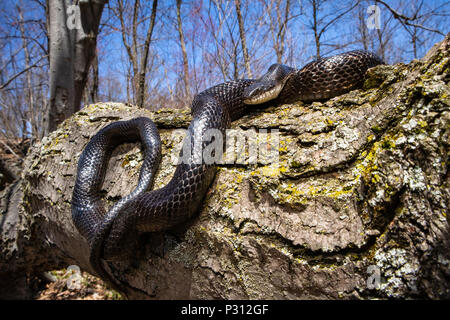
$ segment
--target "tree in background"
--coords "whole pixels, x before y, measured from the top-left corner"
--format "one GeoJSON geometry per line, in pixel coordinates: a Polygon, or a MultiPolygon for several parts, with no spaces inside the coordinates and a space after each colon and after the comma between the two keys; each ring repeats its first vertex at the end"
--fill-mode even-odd
{"type": "Polygon", "coordinates": [[[98,30],[103,9],[107,0],[81,0],[73,2],[69,0],[47,0],[47,15],[49,46],[50,65],[49,70],[49,85],[50,95],[44,123],[45,133],[51,132],[64,120],[75,112],[79,110],[92,60],[95,56],[98,30]]]}
{"type": "Polygon", "coordinates": [[[233,79],[259,76],[274,62],[283,63],[298,67],[314,58],[352,49],[363,48],[377,52],[388,64],[421,57],[431,44],[440,40],[446,32],[450,4],[443,0],[428,2],[423,0],[355,1],[306,0],[302,1],[260,0],[256,1],[242,0],[227,1],[223,0],[146,2],[136,0],[21,0],[17,3],[0,1],[0,143],[6,151],[11,141],[29,139],[38,140],[84,104],[103,100],[129,102],[146,108],[175,107],[187,107],[195,94],[215,84],[233,79]],[[379,28],[368,28],[368,19],[374,13],[367,9],[375,4],[379,11],[379,28]]]}
{"type": "Polygon", "coordinates": [[[189,75],[189,68],[188,57],[186,47],[184,34],[182,26],[181,13],[181,6],[182,0],[176,0],[176,6],[177,24],[180,46],[182,51],[183,71],[183,77],[185,92],[185,99],[190,100],[191,94],[189,75]]]}
{"type": "Polygon", "coordinates": [[[44,132],[42,125],[43,110],[42,106],[46,105],[48,90],[48,64],[47,33],[45,19],[45,3],[36,0],[29,5],[27,10],[24,10],[24,1],[20,1],[16,4],[7,5],[4,1],[0,6],[0,129],[0,141],[4,147],[9,141],[24,140],[28,138],[39,138],[43,136],[44,132]],[[28,14],[36,15],[36,18],[30,18],[28,14]]]}
{"type": "Polygon", "coordinates": [[[140,107],[144,107],[146,83],[146,78],[148,66],[150,45],[152,40],[153,31],[155,26],[156,15],[158,2],[157,0],[153,0],[150,18],[148,25],[144,42],[141,43],[141,33],[139,30],[139,26],[145,19],[141,12],[142,8],[141,2],[139,0],[135,0],[133,6],[131,23],[126,21],[127,7],[123,0],[117,0],[117,7],[113,9],[120,22],[120,28],[123,44],[125,48],[132,67],[132,72],[131,76],[133,97],[133,102],[140,107]]]}

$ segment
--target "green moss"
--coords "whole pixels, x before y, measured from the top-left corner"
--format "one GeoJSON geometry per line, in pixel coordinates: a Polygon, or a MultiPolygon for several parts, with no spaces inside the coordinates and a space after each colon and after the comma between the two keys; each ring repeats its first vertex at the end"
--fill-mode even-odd
{"type": "Polygon", "coordinates": [[[384,139],[382,142],[381,147],[384,149],[390,149],[395,148],[395,144],[392,140],[388,139],[384,139]]]}
{"type": "Polygon", "coordinates": [[[280,148],[279,146],[279,152],[282,153],[286,153],[288,150],[288,139],[280,139],[279,144],[280,148]]]}
{"type": "Polygon", "coordinates": [[[304,186],[300,186],[292,182],[290,183],[285,183],[278,185],[275,189],[270,192],[277,203],[281,204],[298,205],[304,205],[310,202],[312,198],[319,197],[327,197],[335,199],[338,199],[343,196],[353,193],[354,186],[349,184],[341,187],[337,180],[331,180],[323,185],[311,185],[305,188],[304,186]]]}
{"type": "Polygon", "coordinates": [[[126,155],[124,158],[124,159],[121,164],[122,167],[124,168],[129,165],[130,161],[129,155],[126,155]]]}
{"type": "Polygon", "coordinates": [[[351,185],[347,185],[343,187],[342,190],[345,191],[349,191],[353,189],[354,187],[351,185]]]}
{"type": "Polygon", "coordinates": [[[419,125],[423,128],[426,128],[428,126],[427,122],[422,120],[419,120],[417,121],[419,125]]]}
{"type": "Polygon", "coordinates": [[[370,142],[374,140],[375,140],[376,137],[374,135],[370,135],[367,137],[367,141],[370,142]]]}
{"type": "Polygon", "coordinates": [[[376,125],[372,127],[371,130],[376,133],[377,133],[377,134],[382,132],[383,130],[380,126],[376,125]]]}
{"type": "Polygon", "coordinates": [[[299,168],[303,166],[304,164],[300,162],[293,160],[290,165],[292,168],[299,168]]]}

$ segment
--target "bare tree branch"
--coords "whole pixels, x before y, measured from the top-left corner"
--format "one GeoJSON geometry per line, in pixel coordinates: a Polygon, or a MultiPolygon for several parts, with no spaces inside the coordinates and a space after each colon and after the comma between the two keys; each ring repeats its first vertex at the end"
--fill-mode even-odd
{"type": "Polygon", "coordinates": [[[13,81],[18,77],[29,70],[35,67],[42,67],[37,64],[44,58],[48,56],[41,56],[36,62],[25,68],[19,72],[14,75],[6,81],[1,85],[0,86],[0,90],[5,88],[13,81]]]}
{"type": "Polygon", "coordinates": [[[185,90],[185,95],[186,99],[190,101],[191,100],[190,98],[191,92],[189,80],[189,69],[188,58],[183,30],[182,26],[181,13],[181,0],[176,0],[176,4],[177,10],[176,8],[177,22],[177,28],[179,36],[180,44],[182,50],[183,66],[183,78],[185,90]]]}

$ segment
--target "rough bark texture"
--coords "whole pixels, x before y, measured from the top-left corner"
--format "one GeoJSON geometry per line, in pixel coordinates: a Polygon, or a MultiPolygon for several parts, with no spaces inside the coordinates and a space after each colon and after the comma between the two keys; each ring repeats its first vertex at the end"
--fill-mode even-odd
{"type": "Polygon", "coordinates": [[[50,61],[50,99],[45,122],[45,133],[52,132],[64,120],[75,112],[79,110],[91,63],[95,54],[97,33],[103,8],[107,0],[96,0],[92,1],[80,0],[74,5],[70,0],[48,0],[48,25],[50,61]]]}
{"type": "MultiPolygon", "coordinates": [[[[274,106],[252,112],[232,125],[238,130],[279,128],[280,132],[279,165],[227,165],[221,167],[197,217],[177,230],[143,236],[141,248],[133,260],[110,264],[115,276],[148,293],[147,298],[305,299],[372,298],[450,298],[450,244],[448,207],[450,198],[448,185],[449,121],[449,36],[437,45],[421,60],[406,65],[380,66],[370,70],[363,88],[321,103],[274,106]]],[[[11,285],[24,283],[23,274],[75,264],[90,272],[87,244],[74,227],[71,220],[70,203],[79,155],[90,138],[101,128],[113,121],[145,115],[155,120],[161,131],[163,143],[163,158],[155,188],[166,184],[175,167],[170,160],[174,146],[182,139],[173,130],[187,127],[190,120],[189,111],[167,110],[152,112],[121,104],[108,103],[88,106],[74,115],[29,152],[20,180],[3,191],[1,223],[0,295],[12,295],[11,285]]],[[[106,199],[110,202],[130,192],[135,186],[142,157],[137,145],[122,145],[114,152],[104,185],[106,199]]],[[[130,297],[144,297],[137,292],[130,297]]]]}

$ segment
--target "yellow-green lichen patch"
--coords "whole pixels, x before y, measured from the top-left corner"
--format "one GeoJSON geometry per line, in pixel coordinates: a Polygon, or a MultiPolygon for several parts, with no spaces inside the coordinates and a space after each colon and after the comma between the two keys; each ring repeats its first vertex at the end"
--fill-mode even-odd
{"type": "Polygon", "coordinates": [[[298,205],[303,205],[311,201],[316,197],[326,197],[339,200],[343,197],[347,197],[348,195],[353,193],[353,185],[349,184],[347,185],[343,185],[337,180],[333,180],[322,183],[320,181],[311,181],[310,184],[299,184],[290,181],[282,182],[277,188],[269,190],[269,192],[276,202],[283,205],[295,206],[298,205]]]}
{"type": "Polygon", "coordinates": [[[218,203],[220,207],[216,208],[219,214],[220,215],[224,215],[232,218],[231,208],[240,201],[240,193],[242,189],[244,179],[247,179],[248,175],[247,171],[241,168],[235,168],[229,169],[219,168],[218,173],[217,172],[218,177],[215,188],[215,193],[208,195],[206,202],[210,202],[209,198],[214,197],[214,202],[218,203]]]}
{"type": "Polygon", "coordinates": [[[126,154],[123,158],[121,165],[124,168],[135,168],[139,166],[143,160],[142,154],[141,152],[137,152],[137,153],[126,154]]]}

